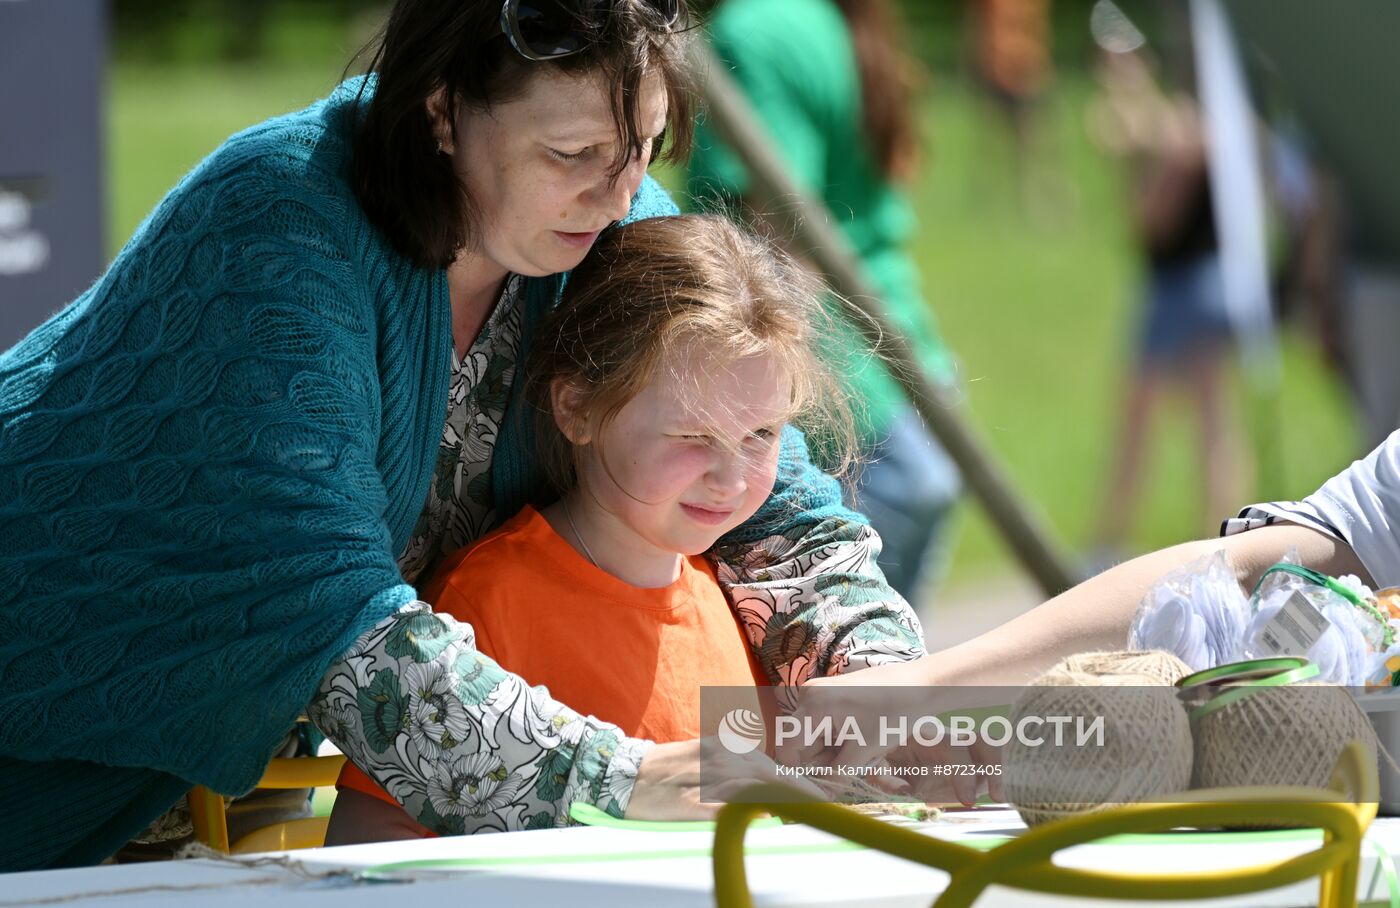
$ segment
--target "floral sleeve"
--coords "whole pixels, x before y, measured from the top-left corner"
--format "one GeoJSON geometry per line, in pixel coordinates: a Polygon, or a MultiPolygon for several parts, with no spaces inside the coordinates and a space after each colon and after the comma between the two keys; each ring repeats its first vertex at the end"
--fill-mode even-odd
{"type": "Polygon", "coordinates": [[[772,682],[781,685],[799,685],[812,676],[835,675],[887,662],[912,660],[926,653],[921,625],[909,604],[888,585],[877,564],[881,540],[859,515],[841,506],[839,485],[811,464],[801,432],[785,430],[778,482],[770,499],[753,519],[724,539],[712,552],[719,578],[737,612],[752,647],[772,682]]]}
{"type": "Polygon", "coordinates": [[[353,762],[404,805],[408,813],[429,829],[448,835],[569,825],[568,804],[581,800],[618,817],[625,811],[637,770],[650,742],[624,736],[617,727],[579,714],[552,699],[544,687],[532,687],[476,650],[472,627],[432,611],[429,605],[417,600],[366,633],[326,674],[308,711],[312,720],[353,762]]]}

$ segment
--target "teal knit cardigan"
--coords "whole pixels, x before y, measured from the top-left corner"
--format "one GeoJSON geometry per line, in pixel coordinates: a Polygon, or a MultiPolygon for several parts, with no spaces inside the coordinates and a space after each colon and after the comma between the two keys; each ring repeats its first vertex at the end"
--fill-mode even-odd
{"type": "MultiPolygon", "coordinates": [[[[355,80],[308,109],[265,122],[231,138],[179,184],[144,222],[100,281],[0,358],[0,805],[0,869],[92,862],[116,849],[196,782],[227,793],[249,790],[331,663],[370,627],[416,596],[395,568],[424,500],[445,418],[452,337],[446,272],[414,268],[366,219],[347,184],[355,80]]],[[[528,455],[528,420],[507,419],[493,461],[499,512],[507,517],[544,486],[528,455]]],[[[527,280],[525,334],[561,288],[557,277],[527,280]]],[[[675,212],[665,192],[648,179],[633,204],[631,218],[675,212]]]]}

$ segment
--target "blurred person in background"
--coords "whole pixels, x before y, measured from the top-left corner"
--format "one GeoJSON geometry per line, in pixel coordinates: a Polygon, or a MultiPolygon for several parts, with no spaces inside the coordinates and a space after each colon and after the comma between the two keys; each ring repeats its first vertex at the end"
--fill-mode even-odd
{"type": "Polygon", "coordinates": [[[1367,210],[1372,206],[1352,195],[1342,200],[1344,257],[1342,264],[1340,317],[1346,372],[1361,420],[1365,443],[1374,445],[1385,439],[1400,422],[1400,360],[1393,347],[1400,334],[1400,254],[1395,237],[1367,210]]]}
{"type": "Polygon", "coordinates": [[[1400,329],[1400,186],[1394,163],[1400,148],[1400,122],[1386,108],[1387,95],[1376,87],[1393,85],[1400,70],[1394,50],[1394,36],[1400,28],[1400,5],[1379,3],[1320,4],[1306,0],[1232,0],[1227,6],[1241,37],[1253,46],[1256,65],[1251,69],[1296,119],[1296,143],[1313,163],[1311,200],[1321,241],[1299,250],[1304,264],[1311,264],[1301,288],[1322,306],[1315,310],[1324,352],[1342,368],[1355,399],[1366,445],[1379,444],[1400,424],[1400,362],[1392,347],[1400,329]]]}
{"type": "Polygon", "coordinates": [[[1122,554],[1142,488],[1144,465],[1151,448],[1152,420],[1170,391],[1186,391],[1197,424],[1204,527],[1219,517],[1244,487],[1243,443],[1235,427],[1226,386],[1227,362],[1233,344],[1218,250],[1201,118],[1196,102],[1185,93],[1167,93],[1159,86],[1145,49],[1101,53],[1097,71],[1101,92],[1089,110],[1089,130],[1099,144],[1125,162],[1133,233],[1146,261],[1146,276],[1132,373],[1122,401],[1120,434],[1098,520],[1090,567],[1102,568],[1122,554]]]}
{"type": "MultiPolygon", "coordinates": [[[[918,140],[912,101],[915,66],[900,42],[894,7],[888,0],[724,0],[715,10],[708,29],[717,53],[727,63],[796,183],[824,203],[849,240],[892,321],[913,347],[932,380],[950,385],[955,379],[954,363],[941,338],[907,245],[916,223],[904,188],[917,172],[918,140]]],[[[859,413],[865,463],[853,488],[853,504],[867,514],[884,544],[878,563],[893,587],[912,602],[945,560],[950,512],[962,486],[958,473],[882,362],[848,357],[843,371],[859,413]]],[[[718,201],[745,220],[761,220],[764,215],[746,202],[749,178],[742,164],[702,121],[698,125],[687,183],[693,206],[704,208],[718,201]]],[[[839,349],[862,350],[855,328],[848,328],[851,342],[833,338],[839,349]]]]}
{"type": "Polygon", "coordinates": [[[1316,341],[1325,359],[1345,383],[1358,419],[1362,445],[1377,446],[1400,424],[1400,360],[1392,354],[1393,340],[1400,335],[1400,246],[1374,212],[1377,202],[1362,195],[1354,184],[1355,176],[1331,161],[1305,157],[1300,140],[1277,155],[1285,164],[1275,168],[1281,173],[1294,172],[1294,196],[1284,199],[1287,251],[1281,262],[1279,301],[1285,315],[1297,318],[1316,341]]]}
{"type": "Polygon", "coordinates": [[[1041,111],[1054,77],[1050,23],[1051,0],[970,0],[968,19],[970,63],[974,84],[988,103],[989,115],[1009,141],[1010,163],[1022,212],[1038,216],[1047,212],[1054,177],[1053,168],[1045,158],[1049,150],[1041,111]]]}

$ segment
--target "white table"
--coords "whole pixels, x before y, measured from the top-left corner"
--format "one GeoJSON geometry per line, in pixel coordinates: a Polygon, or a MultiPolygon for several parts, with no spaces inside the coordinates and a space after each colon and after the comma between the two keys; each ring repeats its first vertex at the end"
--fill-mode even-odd
{"type": "MultiPolygon", "coordinates": [[[[294,906],[298,908],[416,908],[421,905],[475,906],[607,906],[611,908],[680,908],[712,905],[710,832],[647,833],[603,828],[576,828],[296,851],[280,854],[305,872],[303,876],[279,866],[251,866],[203,860],[0,875],[0,908],[32,904],[126,906],[294,906]],[[352,871],[389,863],[443,858],[473,860],[473,867],[448,874],[419,872],[408,882],[355,882],[349,874],[323,879],[332,871],[352,871]]],[[[749,880],[758,906],[927,906],[946,883],[946,874],[860,848],[805,826],[752,829],[747,838],[749,880]]],[[[1153,872],[1189,867],[1196,870],[1241,866],[1300,853],[1315,845],[1300,839],[1265,842],[1194,840],[1189,836],[1167,845],[1136,842],[1083,846],[1062,852],[1061,864],[1153,872]]],[[[952,813],[919,829],[951,840],[1012,835],[1024,828],[1012,810],[984,809],[952,813]]],[[[1392,856],[1400,856],[1400,818],[1375,822],[1364,847],[1360,891],[1362,900],[1388,898],[1372,841],[1381,843],[1392,856]],[[1377,878],[1373,894],[1367,891],[1373,876],[1377,878]]],[[[1233,906],[1315,905],[1318,885],[1312,880],[1286,889],[1208,903],[1233,906]]],[[[1068,905],[1082,902],[992,887],[977,901],[978,906],[1068,905]]]]}

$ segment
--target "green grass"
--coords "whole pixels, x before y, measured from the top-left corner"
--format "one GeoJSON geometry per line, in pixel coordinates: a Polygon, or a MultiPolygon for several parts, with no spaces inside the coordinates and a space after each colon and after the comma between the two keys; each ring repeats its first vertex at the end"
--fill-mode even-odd
{"type": "Polygon", "coordinates": [[[109,186],[109,246],[114,253],[128,238],[148,212],[183,175],[233,133],[273,115],[297,109],[330,92],[343,66],[326,58],[323,65],[233,66],[118,64],[110,71],[108,120],[109,186]]]}
{"type": "MultiPolygon", "coordinates": [[[[921,226],[914,248],[929,299],[961,364],[970,417],[1005,464],[1014,483],[1070,548],[1081,549],[1087,542],[1113,440],[1116,400],[1123,383],[1138,267],[1124,221],[1122,191],[1115,168],[1088,144],[1080,124],[1087,87],[1071,75],[1064,77],[1049,119],[1056,168],[1073,191],[1073,204],[1038,225],[1021,216],[994,137],[980,122],[977,107],[956,83],[940,82],[920,113],[931,147],[914,196],[921,226]]],[[[120,59],[111,71],[109,119],[111,249],[115,252],[164,193],[227,135],[269,116],[303,106],[333,86],[355,41],[292,42],[305,53],[280,52],[256,66],[187,62],[159,65],[120,59]]],[[[1265,495],[1304,495],[1356,454],[1356,436],[1344,398],[1304,341],[1284,337],[1284,414],[1273,426],[1285,468],[1282,485],[1265,495]]],[[[1179,409],[1161,420],[1150,485],[1131,544],[1140,550],[1200,535],[1209,523],[1199,509],[1190,421],[1179,409]]],[[[966,507],[949,579],[965,582],[1014,569],[977,509],[966,507]]]]}

